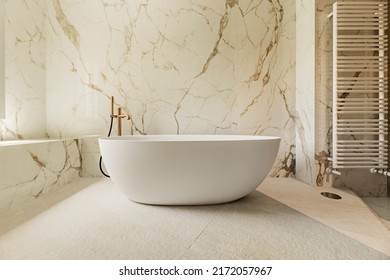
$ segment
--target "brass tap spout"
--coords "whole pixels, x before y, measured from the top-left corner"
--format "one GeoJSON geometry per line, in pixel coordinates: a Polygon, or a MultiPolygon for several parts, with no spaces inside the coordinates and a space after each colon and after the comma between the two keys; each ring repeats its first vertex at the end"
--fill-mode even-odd
{"type": "Polygon", "coordinates": [[[118,107],[118,113],[116,114],[114,114],[114,98],[112,95],[111,100],[111,117],[113,118],[117,118],[118,120],[118,136],[121,136],[122,134],[122,118],[127,118],[129,121],[130,117],[130,116],[126,114],[122,114],[122,108],[120,107],[118,107]]]}

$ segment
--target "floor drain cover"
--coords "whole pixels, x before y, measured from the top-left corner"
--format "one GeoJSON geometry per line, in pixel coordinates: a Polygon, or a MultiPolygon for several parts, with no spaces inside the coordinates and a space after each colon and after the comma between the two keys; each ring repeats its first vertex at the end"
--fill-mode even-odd
{"type": "Polygon", "coordinates": [[[326,192],[321,192],[321,195],[331,199],[338,199],[336,200],[342,199],[342,197],[334,193],[326,192]]]}

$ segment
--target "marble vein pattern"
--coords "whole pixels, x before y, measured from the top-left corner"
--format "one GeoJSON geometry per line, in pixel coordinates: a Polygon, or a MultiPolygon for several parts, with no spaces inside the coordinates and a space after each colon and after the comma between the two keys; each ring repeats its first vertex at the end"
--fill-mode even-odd
{"type": "Polygon", "coordinates": [[[314,127],[315,117],[315,63],[315,2],[311,0],[302,0],[296,2],[296,84],[296,123],[295,127],[296,133],[296,155],[297,159],[296,178],[310,185],[314,185],[314,177],[315,163],[314,159],[315,147],[314,127]]]}
{"type": "Polygon", "coordinates": [[[282,143],[272,176],[281,177],[293,175],[295,168],[295,1],[286,0],[254,1],[220,0],[216,1],[196,0],[181,0],[93,1],[58,0],[47,2],[46,19],[46,82],[47,130],[50,137],[71,137],[89,134],[107,134],[110,112],[109,97],[114,95],[116,102],[131,119],[124,123],[124,134],[254,134],[282,136],[282,143]]]}
{"type": "MultiPolygon", "coordinates": [[[[83,138],[81,142],[81,154],[82,162],[81,177],[88,177],[90,178],[103,177],[103,176],[99,168],[100,152],[98,140],[98,136],[89,136],[83,138]]],[[[108,173],[105,168],[103,160],[102,162],[102,167],[105,172],[108,173]]]]}
{"type": "Polygon", "coordinates": [[[21,144],[0,145],[0,168],[1,172],[0,181],[0,211],[7,211],[21,205],[30,200],[38,197],[56,187],[60,187],[81,176],[81,167],[82,163],[79,139],[73,140],[42,141],[37,143],[21,144]]]}
{"type": "Polygon", "coordinates": [[[29,1],[17,0],[5,1],[5,64],[6,118],[0,121],[0,140],[22,139],[41,138],[46,136],[46,112],[45,79],[46,66],[45,59],[45,35],[44,24],[46,16],[45,12],[46,8],[46,2],[41,0],[33,0],[29,1]]]}

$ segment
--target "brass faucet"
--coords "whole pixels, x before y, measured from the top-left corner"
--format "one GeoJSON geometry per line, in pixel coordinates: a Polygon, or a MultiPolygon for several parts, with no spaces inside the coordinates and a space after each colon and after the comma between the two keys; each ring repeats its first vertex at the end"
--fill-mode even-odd
{"type": "Polygon", "coordinates": [[[116,114],[114,114],[114,96],[111,96],[111,117],[113,118],[117,118],[118,120],[118,128],[117,133],[118,131],[118,136],[121,136],[122,134],[122,118],[127,118],[129,121],[130,117],[130,116],[126,114],[122,114],[122,108],[120,107],[118,107],[118,113],[116,114]]]}

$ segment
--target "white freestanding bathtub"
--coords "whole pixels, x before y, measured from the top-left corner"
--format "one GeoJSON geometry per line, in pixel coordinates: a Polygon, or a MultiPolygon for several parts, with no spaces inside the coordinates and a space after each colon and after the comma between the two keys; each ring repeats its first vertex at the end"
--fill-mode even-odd
{"type": "Polygon", "coordinates": [[[151,135],[149,136],[133,136],[107,137],[99,138],[99,144],[104,164],[113,181],[130,200],[146,204],[169,205],[195,205],[224,203],[244,197],[257,188],[265,178],[273,165],[276,158],[280,143],[280,137],[256,136],[197,135],[151,135]]]}

